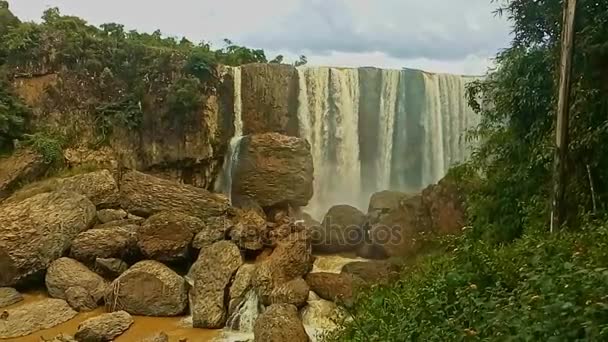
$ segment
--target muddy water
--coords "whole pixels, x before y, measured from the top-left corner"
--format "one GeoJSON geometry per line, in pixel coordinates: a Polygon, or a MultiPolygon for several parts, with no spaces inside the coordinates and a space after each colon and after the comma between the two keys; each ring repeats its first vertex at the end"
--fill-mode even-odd
{"type": "MultiPolygon", "coordinates": [[[[164,332],[168,335],[171,342],[178,342],[185,339],[190,342],[204,342],[213,341],[216,337],[220,336],[221,330],[194,329],[187,326],[187,321],[185,317],[148,317],[134,316],[134,324],[123,334],[116,339],[115,342],[136,342],[157,332],[164,332]]],[[[0,341],[25,342],[40,342],[43,338],[48,339],[63,333],[71,335],[75,334],[80,323],[87,319],[101,314],[105,312],[103,308],[99,308],[91,312],[79,314],[71,320],[52,328],[40,331],[30,335],[18,338],[8,339],[0,341]]],[[[16,308],[26,303],[38,301],[47,298],[46,292],[37,292],[36,293],[24,294],[24,301],[5,308],[4,310],[9,309],[16,308]]]]}
{"type": "Polygon", "coordinates": [[[343,253],[344,254],[322,255],[315,255],[315,260],[312,271],[313,273],[320,272],[336,273],[340,273],[343,267],[347,264],[353,262],[366,262],[370,260],[368,259],[360,258],[353,254],[343,253]]]}

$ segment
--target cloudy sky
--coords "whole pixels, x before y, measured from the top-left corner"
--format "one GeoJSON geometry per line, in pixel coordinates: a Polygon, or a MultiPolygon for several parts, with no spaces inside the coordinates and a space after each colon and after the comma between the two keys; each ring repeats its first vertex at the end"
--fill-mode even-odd
{"type": "Polygon", "coordinates": [[[38,20],[46,8],[59,7],[62,13],[80,16],[94,24],[116,22],[124,24],[127,28],[151,32],[159,28],[166,35],[187,37],[193,41],[211,41],[221,45],[222,39],[228,38],[241,45],[265,49],[269,58],[281,53],[290,61],[302,53],[308,57],[310,65],[369,66],[392,68],[411,67],[430,71],[469,74],[482,74],[491,63],[491,58],[509,43],[509,24],[503,19],[495,17],[492,12],[496,6],[488,0],[191,0],[8,0],[12,11],[23,20],[38,20]]]}

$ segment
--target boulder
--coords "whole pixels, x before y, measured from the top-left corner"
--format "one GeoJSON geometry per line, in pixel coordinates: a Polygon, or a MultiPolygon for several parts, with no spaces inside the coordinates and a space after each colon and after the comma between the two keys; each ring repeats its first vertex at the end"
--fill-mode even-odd
{"type": "Polygon", "coordinates": [[[244,211],[253,211],[259,214],[262,218],[266,219],[266,214],[263,208],[252,198],[248,196],[244,195],[233,195],[231,198],[231,204],[236,208],[240,209],[244,211]]]}
{"type": "Polygon", "coordinates": [[[66,334],[62,333],[54,337],[50,340],[46,340],[46,342],[78,342],[73,336],[66,334]]]}
{"type": "Polygon", "coordinates": [[[286,341],[295,342],[308,342],[309,338],[299,317],[296,306],[289,304],[273,304],[266,309],[266,311],[259,316],[255,323],[254,330],[254,342],[282,342],[286,341]]]}
{"type": "Polygon", "coordinates": [[[126,271],[129,267],[127,263],[120,259],[114,258],[95,258],[94,271],[104,277],[112,279],[116,278],[126,271]]]}
{"type": "Polygon", "coordinates": [[[196,217],[205,221],[211,218],[224,216],[230,208],[228,200],[225,196],[211,193],[204,189],[159,178],[135,171],[128,171],[122,177],[120,183],[121,207],[133,214],[144,217],[148,217],[154,214],[165,211],[178,211],[196,217]]]}
{"type": "Polygon", "coordinates": [[[197,249],[201,249],[205,247],[209,246],[216,242],[224,240],[229,238],[229,231],[232,226],[233,228],[234,222],[233,217],[223,216],[208,219],[205,228],[198,233],[194,238],[192,244],[193,248],[197,249]]]}
{"type": "Polygon", "coordinates": [[[270,304],[280,304],[282,303],[294,305],[299,308],[303,307],[307,301],[310,289],[307,283],[303,278],[296,278],[280,285],[274,288],[270,294],[270,304]]]}
{"type": "Polygon", "coordinates": [[[45,281],[49,296],[55,298],[66,299],[66,291],[72,287],[81,287],[85,289],[87,293],[91,296],[96,304],[102,298],[107,288],[107,283],[102,277],[90,270],[84,265],[73,259],[63,257],[53,262],[49,267],[46,274],[45,281]]]}
{"type": "Polygon", "coordinates": [[[340,274],[321,272],[306,275],[305,279],[309,286],[311,291],[315,292],[321,299],[329,300],[341,305],[350,306],[353,304],[354,297],[353,295],[355,286],[359,285],[351,275],[342,273],[340,274]]]}
{"type": "Polygon", "coordinates": [[[25,148],[17,151],[5,158],[0,158],[0,201],[10,196],[11,192],[17,188],[21,184],[25,182],[31,181],[42,175],[48,168],[50,164],[46,163],[40,154],[28,148],[25,148]]]}
{"type": "Polygon", "coordinates": [[[10,339],[28,335],[42,330],[51,328],[68,321],[77,315],[77,312],[73,310],[66,301],[59,299],[54,299],[51,298],[23,304],[16,308],[10,309],[6,311],[5,317],[0,325],[0,339],[10,339]]]}
{"type": "Polygon", "coordinates": [[[265,218],[259,215],[256,211],[250,210],[237,210],[237,215],[233,220],[234,224],[229,230],[229,236],[231,240],[241,248],[249,250],[259,250],[263,248],[267,233],[268,227],[265,218]]]}
{"type": "Polygon", "coordinates": [[[233,193],[237,195],[245,195],[252,198],[263,207],[269,207],[281,204],[291,204],[297,206],[306,206],[313,195],[313,166],[309,143],[304,139],[285,136],[275,133],[267,133],[256,135],[247,136],[242,139],[239,152],[238,163],[235,168],[233,179],[233,193]]]}
{"type": "Polygon", "coordinates": [[[366,216],[360,210],[348,205],[338,205],[329,209],[320,227],[313,231],[314,236],[313,245],[315,251],[326,253],[336,253],[352,251],[358,248],[364,240],[366,216]]]}
{"type": "Polygon", "coordinates": [[[50,263],[59,258],[64,254],[77,234],[89,228],[95,219],[95,206],[84,196],[71,192],[52,192],[37,195],[19,202],[13,202],[0,205],[0,271],[0,286],[13,286],[28,276],[44,271],[50,263]]]}
{"type": "Polygon", "coordinates": [[[130,314],[124,311],[117,311],[119,312],[106,313],[86,320],[80,324],[74,338],[80,342],[101,342],[112,341],[126,331],[134,322],[130,314]]]}
{"type": "Polygon", "coordinates": [[[303,323],[306,326],[313,326],[317,329],[326,331],[335,329],[338,327],[337,323],[341,321],[341,314],[340,309],[334,302],[325,300],[320,298],[309,299],[308,303],[300,312],[303,323]]]}
{"type": "Polygon", "coordinates": [[[157,333],[152,335],[145,338],[140,341],[142,342],[169,342],[169,338],[167,334],[163,332],[159,332],[157,333]]]}
{"type": "Polygon", "coordinates": [[[121,209],[103,209],[98,211],[97,212],[97,217],[98,219],[102,224],[110,222],[119,220],[126,219],[128,215],[127,212],[121,209]]]}
{"type": "Polygon", "coordinates": [[[201,231],[205,229],[205,225],[203,221],[197,218],[175,211],[166,211],[153,215],[145,221],[137,231],[137,244],[140,250],[146,258],[165,262],[169,262],[183,260],[189,255],[189,249],[194,236],[201,231]]]}
{"type": "Polygon", "coordinates": [[[349,263],[343,266],[341,273],[348,274],[359,278],[365,282],[373,284],[384,284],[398,277],[400,269],[399,265],[394,262],[388,261],[373,261],[363,262],[359,261],[349,263]]]}
{"type": "Polygon", "coordinates": [[[70,250],[70,255],[77,260],[87,263],[92,263],[98,258],[114,258],[129,259],[137,254],[136,231],[139,226],[133,225],[120,226],[95,228],[78,234],[72,243],[70,250]]]}
{"type": "Polygon", "coordinates": [[[7,287],[2,287],[4,288],[0,288],[0,308],[2,308],[19,302],[23,300],[23,297],[16,289],[7,287]]]}
{"type": "Polygon", "coordinates": [[[196,328],[220,328],[224,326],[227,318],[227,309],[224,304],[229,301],[226,297],[231,279],[243,264],[243,259],[239,249],[234,243],[227,241],[221,241],[202,249],[197,260],[191,268],[188,274],[188,278],[192,285],[190,292],[190,303],[193,320],[193,326],[196,328]]]}
{"type": "Polygon", "coordinates": [[[86,312],[91,311],[97,308],[98,306],[97,302],[89,292],[89,291],[82,287],[78,286],[68,288],[65,292],[66,300],[71,307],[75,310],[81,312],[86,312]]]}
{"type": "Polygon", "coordinates": [[[176,316],[183,313],[187,305],[187,285],[184,279],[168,267],[159,262],[147,260],[138,262],[113,281],[105,296],[106,307],[112,311],[123,310],[135,315],[154,316],[176,316]]]}
{"type": "Polygon", "coordinates": [[[433,232],[439,234],[456,234],[461,232],[466,222],[464,207],[463,193],[453,181],[448,178],[443,178],[438,184],[430,186],[423,190],[422,195],[422,203],[427,209],[431,222],[433,232]]]}
{"type": "Polygon", "coordinates": [[[247,292],[252,288],[251,279],[255,271],[255,265],[251,264],[243,264],[237,271],[229,291],[229,295],[228,316],[232,315],[233,312],[237,309],[240,304],[244,300],[247,292]]]}
{"type": "Polygon", "coordinates": [[[368,210],[368,214],[373,223],[374,222],[377,221],[381,216],[389,212],[389,211],[396,210],[400,207],[400,203],[404,200],[412,196],[405,193],[394,191],[390,191],[385,191],[377,192],[371,195],[368,210]]]}

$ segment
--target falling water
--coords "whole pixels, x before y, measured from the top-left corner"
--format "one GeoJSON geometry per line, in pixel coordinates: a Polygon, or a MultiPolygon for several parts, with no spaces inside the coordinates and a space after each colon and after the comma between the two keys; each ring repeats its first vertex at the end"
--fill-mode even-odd
{"type": "Polygon", "coordinates": [[[238,331],[241,333],[253,333],[254,324],[260,312],[260,304],[258,295],[254,290],[250,290],[233,314],[227,319],[227,328],[234,331],[238,331]]]}
{"type": "Polygon", "coordinates": [[[234,134],[230,141],[223,165],[222,172],[215,185],[215,190],[224,194],[231,200],[232,196],[232,182],[233,170],[235,169],[238,159],[239,148],[243,133],[242,110],[241,83],[241,68],[235,67],[230,69],[229,73],[232,75],[234,88],[234,115],[233,120],[234,130],[234,134]]]}
{"type": "Polygon", "coordinates": [[[394,124],[396,111],[398,88],[400,75],[399,71],[393,70],[382,70],[382,78],[379,111],[379,123],[377,152],[378,158],[376,164],[377,189],[387,189],[390,187],[391,167],[393,144],[394,124]]]}

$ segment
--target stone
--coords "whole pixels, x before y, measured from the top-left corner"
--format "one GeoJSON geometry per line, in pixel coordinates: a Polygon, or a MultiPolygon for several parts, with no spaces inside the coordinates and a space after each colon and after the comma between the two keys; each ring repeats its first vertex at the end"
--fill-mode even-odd
{"type": "Polygon", "coordinates": [[[110,288],[106,293],[105,298],[106,307],[111,311],[124,310],[134,315],[153,316],[176,316],[182,314],[187,306],[187,285],[184,279],[168,267],[157,261],[146,260],[135,264],[111,283],[110,288]]]}
{"type": "MultiPolygon", "coordinates": [[[[136,230],[139,227],[135,225],[117,226],[110,227],[99,226],[81,233],[75,238],[70,249],[70,255],[81,262],[92,263],[98,258],[113,258],[130,259],[137,254],[136,230]]],[[[112,221],[117,223],[121,221],[112,221]]]]}
{"type": "Polygon", "coordinates": [[[132,316],[128,313],[124,311],[117,311],[119,312],[106,313],[86,320],[80,324],[74,338],[80,342],[101,342],[112,341],[117,337],[124,333],[134,323],[132,316]]]}
{"type": "Polygon", "coordinates": [[[253,211],[260,215],[260,216],[266,220],[266,214],[263,208],[252,198],[248,196],[244,195],[233,195],[231,198],[231,204],[236,208],[240,209],[244,211],[253,211]]]}
{"type": "Polygon", "coordinates": [[[127,218],[127,212],[121,209],[104,209],[97,211],[97,217],[99,221],[103,224],[103,223],[107,223],[113,221],[121,220],[127,218]]]}
{"type": "Polygon", "coordinates": [[[310,290],[314,292],[323,299],[328,300],[347,307],[352,306],[354,298],[354,290],[357,285],[356,280],[350,275],[342,273],[340,274],[322,272],[306,274],[305,280],[310,287],[310,290]]]}
{"type": "Polygon", "coordinates": [[[224,216],[230,209],[228,200],[225,196],[212,193],[204,189],[159,178],[136,171],[129,171],[122,175],[120,184],[121,202],[121,207],[130,213],[144,217],[148,217],[154,214],[165,211],[178,211],[206,221],[212,218],[224,216]]]}
{"type": "Polygon", "coordinates": [[[229,239],[229,229],[234,226],[234,218],[231,216],[223,216],[219,217],[211,218],[207,220],[205,228],[198,233],[194,238],[192,243],[192,247],[199,250],[203,248],[211,245],[216,242],[229,239]]]}
{"type": "Polygon", "coordinates": [[[2,287],[4,288],[0,288],[0,308],[6,307],[13,304],[17,303],[23,300],[23,297],[16,289],[8,287],[2,287]]]}
{"type": "Polygon", "coordinates": [[[112,279],[116,278],[126,271],[130,267],[127,263],[120,259],[114,258],[96,258],[94,266],[94,271],[106,278],[112,279]]]}
{"type": "Polygon", "coordinates": [[[232,315],[233,312],[237,309],[240,304],[244,300],[247,292],[252,288],[251,279],[255,271],[255,265],[251,264],[243,264],[237,271],[229,291],[229,295],[228,316],[232,315]]]}
{"type": "Polygon", "coordinates": [[[380,218],[384,214],[388,213],[389,211],[396,210],[400,207],[400,203],[404,200],[412,196],[402,192],[392,191],[387,190],[374,193],[370,198],[368,209],[368,214],[374,221],[380,218]]]}
{"type": "Polygon", "coordinates": [[[172,262],[186,259],[189,254],[189,249],[194,236],[201,231],[205,229],[205,223],[199,219],[179,212],[171,211],[157,213],[147,219],[137,231],[137,244],[140,250],[146,258],[164,262],[172,262]]]}
{"type": "Polygon", "coordinates": [[[47,342],[78,342],[73,336],[66,334],[62,333],[54,337],[50,340],[46,340],[43,338],[42,337],[42,341],[47,342]]]}
{"type": "Polygon", "coordinates": [[[392,280],[397,278],[399,274],[400,268],[397,263],[390,261],[358,261],[349,263],[343,266],[341,273],[348,274],[357,277],[366,282],[372,284],[385,284],[392,280]]]}
{"type": "Polygon", "coordinates": [[[72,287],[82,287],[92,298],[96,304],[103,296],[107,289],[108,284],[102,277],[90,270],[84,265],[73,259],[64,257],[52,262],[46,273],[45,282],[48,294],[54,298],[66,299],[66,291],[72,287]]]}
{"type": "Polygon", "coordinates": [[[308,298],[310,288],[306,282],[303,278],[296,278],[280,285],[273,289],[270,295],[270,303],[273,304],[281,304],[281,303],[294,305],[299,308],[303,307],[306,303],[308,298]]]}
{"type": "Polygon", "coordinates": [[[65,300],[49,298],[34,302],[24,304],[12,309],[6,310],[6,317],[0,325],[0,339],[10,339],[28,335],[42,330],[51,328],[68,321],[77,315],[77,312],[72,309],[65,300]]]}
{"type": "Polygon", "coordinates": [[[4,199],[10,196],[11,192],[15,190],[22,183],[31,181],[44,174],[50,165],[44,162],[43,156],[29,148],[23,148],[6,157],[0,159],[0,202],[4,199]]]}
{"type": "Polygon", "coordinates": [[[18,202],[4,203],[0,206],[0,271],[0,286],[14,286],[27,277],[42,272],[55,260],[61,257],[68,249],[73,239],[81,232],[89,228],[95,220],[95,206],[84,196],[71,192],[51,192],[37,195],[18,202]]]}
{"type": "Polygon", "coordinates": [[[78,286],[68,288],[65,292],[66,300],[71,307],[75,310],[81,312],[86,312],[91,311],[97,308],[98,306],[97,302],[85,288],[78,286]]]}
{"type": "Polygon", "coordinates": [[[310,340],[299,317],[297,308],[293,305],[287,304],[273,304],[267,308],[265,312],[260,315],[255,322],[254,331],[254,342],[283,342],[287,341],[294,342],[307,342],[310,340]]]}
{"type": "Polygon", "coordinates": [[[229,236],[232,242],[233,242],[243,249],[252,250],[258,250],[263,249],[268,229],[265,218],[261,216],[255,210],[237,210],[237,215],[233,220],[234,224],[229,230],[229,236]]]}
{"type": "Polygon", "coordinates": [[[142,342],[169,342],[169,338],[167,334],[163,332],[159,332],[157,333],[152,335],[145,338],[140,341],[142,342]]]}
{"type": "Polygon", "coordinates": [[[422,203],[427,209],[431,222],[433,232],[441,235],[450,234],[457,234],[461,232],[466,222],[463,193],[455,183],[450,178],[446,177],[437,184],[431,185],[422,191],[422,203]]]}
{"type": "Polygon", "coordinates": [[[300,312],[301,317],[304,325],[314,326],[316,329],[329,330],[333,330],[338,327],[337,323],[341,321],[341,314],[340,309],[334,302],[325,300],[320,298],[316,298],[308,301],[308,303],[300,312]]]}
{"type": "Polygon", "coordinates": [[[239,249],[234,243],[227,241],[221,241],[202,249],[197,260],[193,265],[188,273],[188,277],[192,283],[192,287],[190,290],[190,303],[193,320],[193,326],[196,328],[209,328],[211,329],[223,327],[227,318],[227,309],[224,304],[228,302],[226,296],[228,293],[228,286],[232,278],[244,262],[239,249]]]}
{"type": "Polygon", "coordinates": [[[237,195],[245,195],[252,198],[264,208],[282,204],[290,204],[294,206],[306,206],[312,197],[313,191],[313,166],[309,143],[304,139],[286,136],[275,133],[268,133],[256,135],[246,136],[241,140],[238,161],[234,171],[233,182],[233,193],[237,195]]]}
{"type": "Polygon", "coordinates": [[[328,253],[336,253],[352,251],[357,249],[364,240],[366,216],[356,208],[348,205],[338,205],[331,207],[325,216],[321,225],[318,229],[320,229],[320,233],[314,233],[313,247],[317,252],[328,253]]]}
{"type": "Polygon", "coordinates": [[[372,242],[369,236],[369,232],[366,232],[366,236],[364,241],[360,244],[355,252],[357,256],[362,258],[376,260],[382,260],[388,258],[387,252],[382,245],[372,242]]]}

